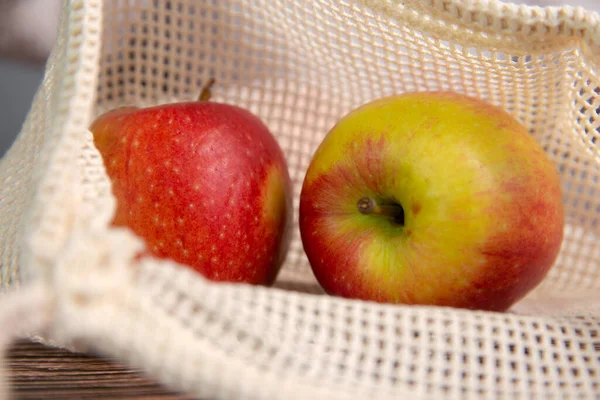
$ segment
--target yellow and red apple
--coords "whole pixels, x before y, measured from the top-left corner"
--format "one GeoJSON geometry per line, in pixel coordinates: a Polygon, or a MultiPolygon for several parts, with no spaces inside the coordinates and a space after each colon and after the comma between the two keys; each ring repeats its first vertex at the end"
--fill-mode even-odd
{"type": "Polygon", "coordinates": [[[334,295],[382,302],[436,305],[499,311],[506,310],[540,283],[557,258],[562,243],[564,219],[560,181],[557,170],[542,148],[520,123],[503,110],[478,99],[446,92],[424,92],[399,95],[376,100],[354,110],[340,120],[327,135],[315,153],[308,169],[301,192],[299,221],[303,246],[315,276],[326,292],[334,295]]]}
{"type": "Polygon", "coordinates": [[[189,266],[212,280],[268,285],[274,281],[285,256],[289,244],[292,213],[291,204],[291,183],[283,153],[274,137],[258,117],[237,106],[209,101],[197,101],[162,105],[146,108],[120,108],[101,115],[91,126],[95,144],[103,158],[117,204],[113,225],[128,227],[145,240],[148,254],[162,258],[168,258],[189,266]]]}

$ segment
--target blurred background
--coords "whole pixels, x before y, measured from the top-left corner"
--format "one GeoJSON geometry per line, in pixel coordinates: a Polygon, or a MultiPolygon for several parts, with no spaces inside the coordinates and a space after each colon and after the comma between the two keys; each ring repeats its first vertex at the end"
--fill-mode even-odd
{"type": "MultiPolygon", "coordinates": [[[[5,153],[20,130],[44,73],[46,60],[56,40],[60,11],[63,0],[0,0],[0,157],[5,153]]],[[[584,7],[592,11],[600,12],[600,0],[511,0],[512,3],[546,6],[571,5],[584,7]]]]}
{"type": "Polygon", "coordinates": [[[44,73],[46,60],[56,40],[60,11],[63,0],[0,0],[0,158],[5,153],[20,130],[44,73]]]}

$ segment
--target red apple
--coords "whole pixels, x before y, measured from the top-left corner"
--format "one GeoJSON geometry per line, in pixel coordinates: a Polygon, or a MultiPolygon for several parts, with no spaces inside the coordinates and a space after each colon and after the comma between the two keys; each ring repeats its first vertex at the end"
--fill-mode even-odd
{"type": "Polygon", "coordinates": [[[241,107],[209,101],[195,101],[163,105],[140,109],[128,107],[107,112],[96,119],[91,126],[95,144],[103,158],[117,204],[113,225],[128,227],[145,240],[149,254],[162,258],[168,258],[191,267],[211,280],[243,282],[268,285],[274,281],[287,252],[292,215],[291,200],[291,183],[284,155],[276,140],[259,118],[241,107]]]}
{"type": "Polygon", "coordinates": [[[327,293],[341,296],[382,302],[436,305],[488,310],[506,310],[540,283],[555,261],[562,242],[564,220],[560,181],[556,168],[541,147],[522,125],[501,109],[476,99],[452,93],[408,93],[376,100],[349,113],[330,131],[315,153],[307,172],[301,194],[299,223],[303,245],[315,275],[327,293]]]}

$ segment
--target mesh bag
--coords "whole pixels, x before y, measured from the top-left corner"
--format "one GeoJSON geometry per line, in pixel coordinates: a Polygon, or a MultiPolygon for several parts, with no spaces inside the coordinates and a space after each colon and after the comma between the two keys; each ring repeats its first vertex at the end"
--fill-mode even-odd
{"type": "Polygon", "coordinates": [[[600,388],[600,243],[600,153],[597,146],[600,102],[600,18],[576,8],[536,8],[502,3],[492,0],[205,0],[69,0],[64,5],[59,39],[22,131],[0,164],[0,347],[17,335],[36,336],[48,343],[112,356],[142,369],[170,387],[202,397],[220,399],[597,398],[600,388]],[[128,230],[109,227],[115,207],[110,184],[87,127],[96,115],[119,105],[146,105],[194,99],[209,77],[217,78],[213,99],[242,106],[262,117],[284,149],[294,184],[295,216],[302,181],[313,151],[336,120],[355,107],[377,97],[414,90],[450,90],[483,98],[506,109],[524,124],[558,166],[563,184],[566,219],[564,243],[555,266],[537,289],[506,313],[479,312],[438,307],[385,305],[325,296],[318,287],[302,249],[297,224],[287,260],[273,288],[212,283],[186,268],[166,260],[134,258],[143,243],[128,230]]]}

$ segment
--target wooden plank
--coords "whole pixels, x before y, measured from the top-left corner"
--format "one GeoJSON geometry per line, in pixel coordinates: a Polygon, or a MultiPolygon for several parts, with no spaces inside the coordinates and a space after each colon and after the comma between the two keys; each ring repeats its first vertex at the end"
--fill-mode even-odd
{"type": "Polygon", "coordinates": [[[182,400],[191,398],[166,389],[141,371],[130,369],[113,361],[87,355],[73,353],[65,350],[53,348],[29,341],[19,341],[10,348],[7,354],[8,373],[11,386],[11,393],[14,399],[89,399],[117,398],[122,399],[155,399],[182,400]]]}
{"type": "MultiPolygon", "coordinates": [[[[189,400],[193,397],[178,394],[168,390],[150,378],[146,377],[142,372],[128,368],[115,362],[87,355],[78,354],[59,349],[52,348],[36,343],[25,341],[21,341],[14,344],[7,354],[8,372],[14,398],[19,400],[40,399],[128,399],[149,400],[157,399],[178,400],[189,400]]],[[[600,341],[592,343],[596,352],[600,352],[600,341]]]]}

